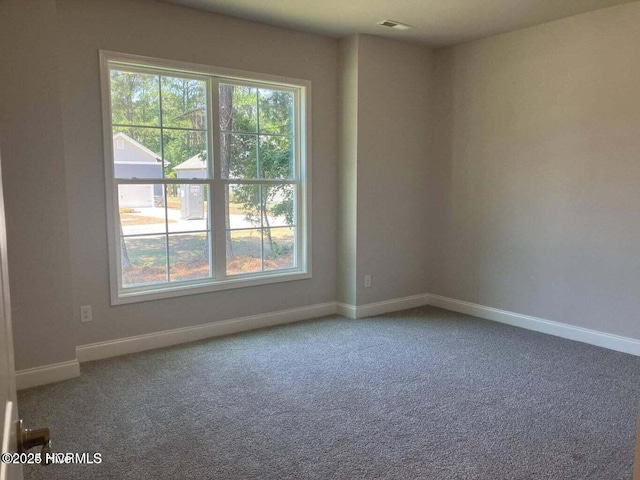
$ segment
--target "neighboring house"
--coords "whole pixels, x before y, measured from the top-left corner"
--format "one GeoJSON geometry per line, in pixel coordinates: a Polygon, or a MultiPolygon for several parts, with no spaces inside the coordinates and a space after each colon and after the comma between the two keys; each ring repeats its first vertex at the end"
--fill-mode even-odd
{"type": "MultiPolygon", "coordinates": [[[[163,174],[161,157],[140,143],[123,133],[118,133],[113,136],[114,170],[115,178],[162,178],[163,174]]],[[[119,185],[119,207],[154,207],[154,195],[162,196],[162,185],[119,185]]]]}
{"type": "Polygon", "coordinates": [[[196,178],[206,178],[206,163],[204,159],[199,154],[190,158],[184,162],[177,165],[174,169],[177,173],[177,178],[187,178],[191,179],[196,178]]]}
{"type": "MultiPolygon", "coordinates": [[[[204,218],[204,186],[201,184],[183,184],[180,188],[181,210],[181,218],[188,219],[199,219],[204,218]]],[[[190,179],[195,179],[206,178],[207,174],[207,169],[205,161],[199,153],[173,168],[176,172],[177,178],[190,179]]]]}

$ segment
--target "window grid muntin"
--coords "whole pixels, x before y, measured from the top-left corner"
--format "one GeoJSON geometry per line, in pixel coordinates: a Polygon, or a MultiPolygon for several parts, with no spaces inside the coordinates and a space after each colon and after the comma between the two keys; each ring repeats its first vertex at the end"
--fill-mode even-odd
{"type": "MultiPolygon", "coordinates": [[[[259,192],[260,226],[241,228],[225,228],[225,241],[227,240],[226,236],[236,231],[245,231],[260,230],[260,272],[279,270],[294,270],[299,268],[298,246],[297,207],[299,203],[300,182],[299,173],[299,141],[295,141],[298,127],[298,120],[297,113],[300,108],[298,91],[291,92],[293,99],[293,117],[291,121],[291,131],[290,135],[280,134],[274,134],[262,132],[260,124],[260,89],[276,90],[277,87],[271,86],[262,88],[261,86],[231,81],[219,81],[217,90],[219,94],[220,84],[231,86],[240,86],[255,89],[256,119],[256,131],[226,130],[221,129],[222,122],[218,118],[217,126],[220,135],[241,135],[252,136],[256,138],[256,178],[223,178],[222,181],[225,186],[225,195],[228,195],[230,185],[259,185],[259,192]],[[288,184],[295,186],[295,196],[293,204],[293,224],[288,226],[294,230],[294,239],[293,266],[286,268],[265,270],[265,254],[264,249],[265,229],[274,227],[265,227],[263,216],[267,213],[262,211],[262,185],[281,185],[288,184]],[[261,170],[260,136],[270,137],[268,136],[286,137],[291,139],[293,160],[290,166],[292,178],[280,179],[275,178],[271,179],[263,178],[261,170]]],[[[256,272],[244,273],[229,273],[229,259],[225,253],[225,276],[233,278],[242,275],[249,275],[256,272]]],[[[225,202],[225,210],[230,207],[225,202]]],[[[219,106],[216,113],[221,114],[219,106]]],[[[231,215],[227,210],[226,215],[231,215]]]]}
{"type": "Polygon", "coordinates": [[[299,167],[300,163],[300,142],[297,138],[299,126],[300,101],[299,94],[299,89],[294,89],[280,88],[279,86],[266,84],[239,82],[230,79],[228,80],[219,80],[218,85],[238,86],[250,88],[255,88],[256,110],[256,131],[228,130],[223,130],[220,128],[221,122],[218,122],[218,127],[221,135],[239,135],[254,136],[256,139],[256,180],[268,179],[262,177],[261,172],[260,137],[277,137],[290,138],[292,143],[292,148],[291,153],[293,157],[291,177],[281,180],[299,180],[300,175],[300,171],[299,167]],[[263,132],[260,127],[260,90],[281,91],[291,93],[293,98],[291,130],[291,134],[281,134],[277,133],[263,132]]]}
{"type": "MultiPolygon", "coordinates": [[[[108,74],[113,68],[128,72],[137,71],[162,76],[180,75],[181,77],[207,81],[209,87],[207,98],[207,129],[190,129],[182,127],[164,127],[162,121],[160,128],[164,130],[179,130],[202,131],[207,133],[207,147],[208,179],[168,179],[163,175],[163,179],[147,179],[135,178],[118,179],[112,174],[113,187],[117,188],[118,184],[145,183],[159,183],[170,184],[193,183],[207,183],[210,189],[208,206],[209,212],[209,232],[212,246],[209,251],[212,279],[226,279],[225,268],[219,268],[218,262],[226,263],[226,255],[221,257],[215,249],[217,234],[227,235],[224,228],[218,228],[217,223],[222,222],[214,212],[215,205],[221,203],[219,210],[224,211],[225,202],[216,202],[214,192],[225,192],[221,187],[223,183],[262,184],[296,184],[296,194],[294,200],[294,218],[299,219],[298,210],[307,203],[302,172],[302,151],[301,138],[297,138],[301,127],[302,109],[306,103],[302,101],[301,93],[305,90],[305,86],[289,86],[274,82],[265,82],[258,80],[245,81],[239,77],[210,74],[195,74],[190,71],[157,65],[149,66],[134,65],[126,61],[114,60],[106,60],[107,79],[110,80],[108,74]],[[290,137],[293,142],[292,151],[294,158],[292,163],[294,179],[221,179],[219,173],[220,161],[213,161],[219,152],[220,128],[219,122],[212,122],[211,118],[214,113],[219,111],[218,91],[212,96],[212,86],[217,86],[222,82],[232,82],[236,85],[244,85],[255,88],[257,97],[261,88],[293,93],[291,135],[266,133],[262,133],[266,136],[275,136],[290,137]]],[[[282,277],[282,281],[294,280],[286,276],[287,271],[303,274],[310,272],[309,260],[306,256],[309,251],[309,245],[299,245],[304,232],[305,241],[309,241],[306,232],[306,225],[302,227],[297,222],[289,227],[295,232],[294,241],[294,267],[266,271],[266,275],[257,277],[255,273],[235,275],[228,285],[219,284],[223,289],[232,288],[241,280],[258,281],[262,278],[269,279],[282,277]],[[303,262],[303,251],[305,255],[303,262]]],[[[165,288],[155,288],[151,290],[147,288],[122,288],[120,249],[116,248],[114,253],[117,258],[117,282],[119,295],[139,292],[153,298],[162,298],[162,292],[177,292],[168,296],[180,295],[170,283],[162,284],[165,288]]],[[[205,288],[213,283],[196,280],[180,282],[180,285],[200,287],[205,288]]],[[[119,222],[118,198],[115,194],[115,216],[119,222]]],[[[114,126],[127,127],[131,125],[113,124],[109,128],[110,132],[114,126]]],[[[167,205],[165,201],[165,221],[168,221],[167,205]]],[[[139,126],[143,128],[159,128],[152,126],[139,126]]],[[[111,111],[111,102],[108,102],[109,114],[111,111]]],[[[257,137],[262,134],[258,127],[257,137]]],[[[306,213],[302,221],[307,222],[306,213]]],[[[110,98],[110,90],[105,98],[110,98]]],[[[257,109],[259,109],[259,99],[257,99],[257,109]]],[[[163,114],[161,105],[159,115],[163,114]]],[[[160,90],[162,82],[158,80],[160,90]]],[[[260,232],[264,237],[264,228],[260,232]]],[[[161,141],[163,147],[164,134],[161,141]]],[[[167,265],[168,273],[171,265],[167,265]]],[[[164,165],[164,151],[162,157],[164,165]]],[[[223,252],[226,246],[222,245],[223,252]]],[[[159,94],[161,102],[162,93],[159,94]]]]}
{"type": "MultiPolygon", "coordinates": [[[[160,126],[147,125],[131,124],[115,124],[115,123],[111,125],[116,128],[125,128],[156,129],[160,129],[160,126]]],[[[166,126],[162,128],[166,130],[187,131],[197,131],[207,133],[208,129],[189,128],[183,127],[172,127],[166,126]]]]}
{"type": "MultiPolygon", "coordinates": [[[[299,228],[298,210],[300,190],[300,181],[296,180],[281,181],[275,180],[265,181],[252,179],[244,182],[244,184],[259,185],[260,211],[260,225],[248,227],[225,228],[225,235],[229,232],[259,230],[261,233],[261,272],[270,271],[283,271],[296,269],[300,267],[299,257],[300,251],[298,243],[299,237],[299,228]],[[291,225],[279,226],[265,226],[262,208],[262,185],[294,185],[293,222],[291,225]],[[290,267],[285,267],[278,269],[264,269],[265,257],[264,252],[265,230],[268,229],[272,230],[278,228],[290,228],[294,231],[293,246],[293,265],[290,267]]],[[[227,187],[241,183],[233,179],[223,180],[227,187]]],[[[225,272],[226,276],[234,278],[242,274],[236,273],[230,274],[225,267],[225,272]]],[[[225,254],[226,267],[228,267],[228,259],[225,254]]],[[[228,205],[225,205],[225,209],[228,209],[228,205]]],[[[264,215],[268,215],[265,210],[264,215]]]]}
{"type": "MultiPolygon", "coordinates": [[[[169,232],[168,190],[167,185],[204,184],[209,184],[209,193],[207,201],[207,207],[212,203],[210,199],[212,186],[210,180],[211,170],[207,167],[207,177],[194,182],[193,179],[170,179],[166,177],[165,168],[167,160],[165,154],[165,130],[184,131],[199,131],[207,134],[206,149],[207,164],[210,162],[210,147],[208,129],[192,129],[181,127],[164,127],[164,119],[162,77],[177,78],[149,69],[141,69],[140,73],[157,76],[158,94],[158,125],[135,126],[126,124],[112,124],[110,129],[119,128],[145,128],[159,131],[159,138],[160,156],[162,164],[162,178],[142,179],[136,177],[123,179],[115,177],[115,168],[114,172],[114,183],[117,189],[119,185],[136,184],[162,184],[164,194],[164,233],[126,235],[120,232],[119,239],[120,243],[127,238],[139,238],[157,236],[163,236],[164,242],[165,282],[148,282],[132,288],[142,288],[149,285],[169,285],[183,282],[184,280],[172,281],[171,265],[170,236],[180,234],[187,234],[187,232],[169,232]]],[[[118,258],[118,275],[119,291],[128,291],[133,287],[125,287],[123,283],[122,258],[118,258]]],[[[206,218],[206,229],[192,232],[204,233],[211,242],[213,236],[211,232],[212,226],[210,211],[206,218]]],[[[213,267],[211,263],[212,245],[208,249],[208,263],[209,277],[213,279],[213,267]]],[[[209,90],[208,87],[205,92],[205,105],[210,105],[209,90]]],[[[116,195],[116,203],[119,222],[122,226],[119,210],[119,195],[116,195]]],[[[191,80],[205,81],[207,86],[211,79],[198,78],[191,78],[191,80]]],[[[111,71],[117,68],[109,67],[109,84],[111,93],[111,71]]],[[[130,70],[117,69],[129,74],[130,70]]],[[[122,255],[122,251],[118,249],[118,257],[122,255]]],[[[209,117],[206,124],[210,124],[209,117]]],[[[113,118],[113,112],[109,117],[113,118]]],[[[209,108],[207,108],[207,118],[208,114],[209,108]]]]}

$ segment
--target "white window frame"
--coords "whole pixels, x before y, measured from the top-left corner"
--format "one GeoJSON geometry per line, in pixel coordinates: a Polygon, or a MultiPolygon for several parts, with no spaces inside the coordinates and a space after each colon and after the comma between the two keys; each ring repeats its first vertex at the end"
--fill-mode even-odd
{"type": "MultiPolygon", "coordinates": [[[[111,304],[117,305],[246,287],[311,278],[311,81],[190,63],[101,50],[99,54],[102,100],[107,223],[111,304]],[[210,200],[207,205],[211,231],[210,248],[214,278],[152,285],[124,289],[121,285],[121,258],[118,199],[118,183],[114,177],[114,164],[110,80],[110,70],[112,66],[147,69],[157,74],[178,75],[207,79],[209,104],[207,111],[208,157],[208,171],[214,173],[207,179],[190,180],[186,179],[137,179],[122,183],[179,184],[194,183],[210,185],[210,200]],[[225,229],[225,184],[252,183],[250,180],[222,179],[219,164],[220,126],[217,117],[219,110],[219,84],[226,81],[236,83],[244,81],[253,85],[292,91],[295,96],[295,121],[294,132],[298,178],[293,183],[297,186],[296,199],[296,268],[226,276],[225,229]]],[[[253,183],[268,183],[261,179],[253,183]]]]}

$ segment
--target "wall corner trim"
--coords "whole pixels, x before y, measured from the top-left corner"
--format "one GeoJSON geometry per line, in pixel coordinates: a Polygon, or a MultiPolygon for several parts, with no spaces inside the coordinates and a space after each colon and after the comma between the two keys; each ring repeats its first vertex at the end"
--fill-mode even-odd
{"type": "Polygon", "coordinates": [[[320,317],[337,313],[337,306],[335,302],[326,303],[256,315],[158,332],[84,345],[76,347],[76,355],[79,362],[83,362],[102,359],[190,342],[256,329],[320,317]]]}
{"type": "Polygon", "coordinates": [[[346,317],[353,319],[359,319],[376,315],[408,309],[426,305],[429,303],[431,295],[427,294],[416,295],[393,299],[367,304],[357,306],[343,303],[337,303],[337,313],[346,317]]]}
{"type": "Polygon", "coordinates": [[[356,306],[348,304],[338,302],[336,305],[336,313],[345,317],[353,319],[357,318],[356,316],[357,308],[356,306]]]}
{"type": "Polygon", "coordinates": [[[16,371],[15,377],[17,390],[19,390],[51,383],[62,381],[80,376],[80,367],[78,359],[28,369],[16,371]]]}
{"type": "Polygon", "coordinates": [[[423,306],[429,303],[430,294],[419,294],[421,295],[416,295],[383,301],[362,305],[356,307],[356,319],[402,310],[423,306]]]}

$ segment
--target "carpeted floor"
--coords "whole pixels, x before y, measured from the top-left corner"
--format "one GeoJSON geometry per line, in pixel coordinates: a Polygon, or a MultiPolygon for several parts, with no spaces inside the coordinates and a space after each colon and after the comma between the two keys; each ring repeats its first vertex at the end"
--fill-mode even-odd
{"type": "Polygon", "coordinates": [[[101,452],[104,462],[99,465],[26,466],[25,479],[171,479],[465,479],[617,480],[631,478],[636,415],[640,399],[640,358],[429,307],[360,320],[330,317],[169,348],[83,364],[81,378],[19,392],[20,413],[29,426],[51,426],[55,452],[101,452]]]}

